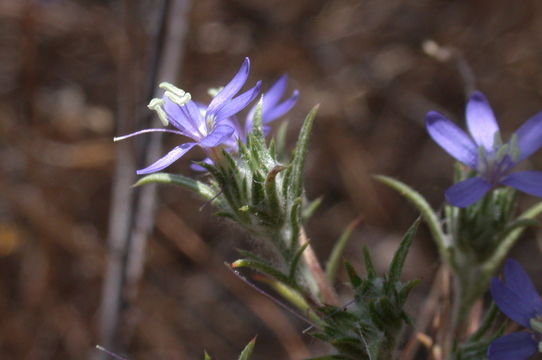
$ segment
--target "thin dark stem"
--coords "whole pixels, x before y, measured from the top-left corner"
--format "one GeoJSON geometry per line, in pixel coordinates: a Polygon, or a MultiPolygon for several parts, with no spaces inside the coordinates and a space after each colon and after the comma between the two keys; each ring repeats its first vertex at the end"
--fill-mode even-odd
{"type": "MultiPolygon", "coordinates": [[[[155,202],[155,187],[151,185],[135,190],[130,187],[135,181],[136,164],[133,160],[133,149],[127,141],[117,144],[117,161],[114,179],[109,232],[108,237],[109,255],[102,296],[100,332],[100,342],[106,347],[116,350],[120,345],[118,329],[123,328],[122,338],[126,340],[130,335],[134,327],[129,320],[130,306],[137,294],[138,283],[142,275],[146,243],[146,239],[152,228],[155,202]]],[[[159,9],[156,34],[153,40],[155,45],[150,58],[150,66],[145,97],[150,99],[155,93],[156,85],[163,80],[174,81],[179,71],[183,50],[184,38],[189,0],[163,0],[159,9]]],[[[131,119],[138,119],[139,127],[147,127],[150,123],[150,114],[136,116],[132,110],[141,107],[137,91],[138,87],[134,80],[133,49],[130,48],[129,33],[136,3],[126,0],[124,4],[124,33],[125,39],[121,42],[119,70],[119,87],[118,91],[119,103],[119,133],[127,133],[131,119]]],[[[161,151],[161,137],[153,136],[146,141],[136,142],[141,161],[136,162],[138,166],[156,159],[161,151]]],[[[105,359],[103,351],[96,359],[105,359]]]]}

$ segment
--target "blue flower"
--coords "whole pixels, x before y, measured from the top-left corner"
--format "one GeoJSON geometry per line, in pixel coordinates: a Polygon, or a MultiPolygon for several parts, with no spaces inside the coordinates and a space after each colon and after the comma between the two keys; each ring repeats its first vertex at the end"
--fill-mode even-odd
{"type": "Polygon", "coordinates": [[[445,196],[448,202],[454,206],[465,207],[470,205],[480,199],[490,190],[500,184],[510,186],[524,192],[535,196],[542,197],[542,172],[534,171],[526,171],[512,172],[513,168],[520,162],[536,152],[542,145],[542,112],[537,114],[524,123],[513,135],[509,143],[503,144],[500,137],[499,128],[492,110],[485,96],[479,92],[475,92],[469,99],[466,110],[467,125],[470,136],[441,114],[431,110],[426,116],[426,127],[432,139],[453,157],[475,171],[478,175],[455,184],[446,191],[445,196]]]}
{"type": "Polygon", "coordinates": [[[159,84],[166,91],[161,99],[153,99],[148,106],[157,112],[164,125],[172,124],[176,129],[147,129],[113,139],[116,141],[144,133],[153,132],[168,132],[191,138],[195,142],[188,142],[175,147],[167,154],[146,168],[138,170],[136,174],[147,174],[159,171],[167,167],[180,158],[196,145],[205,150],[211,158],[219,153],[214,150],[232,140],[235,136],[236,130],[230,119],[254,100],[260,90],[261,82],[257,82],[254,87],[238,96],[234,97],[244,85],[248,77],[250,66],[249,58],[245,58],[241,68],[229,83],[216,94],[208,106],[202,106],[191,100],[191,95],[167,83],[159,84]]]}
{"type": "MultiPolygon", "coordinates": [[[[539,295],[529,277],[518,263],[512,259],[508,259],[505,264],[504,273],[504,282],[493,277],[490,290],[494,301],[501,311],[512,320],[531,330],[541,331],[538,324],[542,324],[539,319],[542,315],[542,302],[539,295]]],[[[488,351],[488,356],[489,360],[518,360],[527,359],[538,351],[538,346],[540,334],[532,332],[515,332],[496,339],[490,345],[488,351]]]]}
{"type": "MultiPolygon", "coordinates": [[[[299,94],[298,90],[294,90],[291,96],[283,101],[279,102],[284,95],[287,85],[287,75],[283,74],[262,96],[262,116],[263,132],[267,135],[270,130],[269,123],[284,115],[294,106],[297,101],[299,94]]],[[[247,115],[243,126],[236,115],[227,120],[231,126],[235,128],[235,134],[224,143],[225,150],[235,153],[238,151],[238,140],[245,143],[248,135],[253,129],[253,120],[258,104],[255,104],[249,111],[247,115]]],[[[196,171],[206,171],[206,169],[196,163],[191,165],[191,168],[196,171]]],[[[206,158],[202,161],[208,164],[214,164],[210,158],[206,158]]]]}

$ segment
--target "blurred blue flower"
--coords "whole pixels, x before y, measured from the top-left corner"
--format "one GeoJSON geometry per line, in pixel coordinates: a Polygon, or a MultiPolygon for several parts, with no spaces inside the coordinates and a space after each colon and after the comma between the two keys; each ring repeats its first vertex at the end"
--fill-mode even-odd
{"type": "Polygon", "coordinates": [[[260,81],[251,89],[239,95],[234,97],[244,85],[248,77],[250,66],[249,58],[246,58],[238,72],[228,84],[216,94],[208,106],[203,106],[191,100],[191,95],[167,83],[159,85],[166,91],[161,99],[153,99],[148,106],[157,112],[164,125],[171,123],[176,129],[147,129],[113,139],[116,141],[144,133],[153,132],[167,132],[185,136],[194,140],[194,142],[188,142],[175,147],[167,154],[146,168],[138,170],[136,174],[147,174],[159,171],[167,167],[180,158],[191,149],[197,145],[206,150],[211,157],[213,149],[234,139],[236,130],[230,119],[255,99],[259,92],[261,85],[260,81]]]}
{"type": "MultiPolygon", "coordinates": [[[[531,330],[541,324],[540,319],[542,315],[542,302],[539,295],[530,279],[521,266],[515,260],[509,259],[505,262],[504,275],[504,282],[497,278],[493,278],[490,289],[494,302],[504,314],[514,321],[531,330]]],[[[538,345],[540,338],[540,334],[532,332],[515,332],[498,338],[491,343],[488,350],[488,356],[489,360],[516,360],[529,359],[538,349],[538,345]]],[[[538,328],[533,330],[541,331],[538,328]]]]}
{"type": "MultiPolygon", "coordinates": [[[[268,124],[287,113],[295,104],[299,95],[298,90],[294,90],[289,98],[279,103],[285,92],[287,85],[287,75],[283,74],[269,89],[268,91],[263,94],[262,101],[262,121],[265,133],[269,132],[268,124]]],[[[252,131],[254,115],[258,105],[254,105],[250,110],[246,118],[244,130],[242,133],[241,139],[244,141],[247,135],[252,131]]]]}
{"type": "Polygon", "coordinates": [[[465,207],[470,205],[480,199],[490,190],[499,184],[507,185],[529,194],[542,197],[542,172],[534,171],[521,171],[512,173],[512,169],[520,162],[534,153],[542,146],[542,112],[537,114],[524,123],[513,135],[510,141],[504,145],[501,139],[498,125],[492,110],[485,96],[479,92],[475,92],[469,99],[466,110],[467,125],[470,136],[441,114],[431,110],[426,116],[426,127],[432,139],[454,158],[476,171],[477,176],[468,179],[455,184],[448,189],[445,194],[447,201],[454,206],[465,207]]]}

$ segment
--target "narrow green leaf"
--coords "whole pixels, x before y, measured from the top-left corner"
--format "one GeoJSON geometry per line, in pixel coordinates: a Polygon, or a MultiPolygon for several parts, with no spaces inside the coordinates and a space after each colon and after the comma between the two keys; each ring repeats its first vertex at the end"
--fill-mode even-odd
{"type": "Polygon", "coordinates": [[[299,235],[301,227],[301,221],[300,217],[301,207],[302,202],[301,198],[297,198],[293,203],[291,207],[290,220],[290,225],[292,233],[291,234],[290,244],[290,249],[293,253],[299,245],[299,235]]]}
{"type": "Polygon", "coordinates": [[[206,352],[208,351],[204,351],[204,360],[212,360],[212,357],[206,352]]]}
{"type": "Polygon", "coordinates": [[[274,279],[262,276],[259,280],[267,284],[273,288],[282,298],[286,300],[293,305],[303,313],[309,317],[316,322],[320,321],[320,320],[306,301],[299,291],[295,290],[281,282],[274,279]]]}
{"type": "Polygon", "coordinates": [[[374,178],[397,191],[411,202],[420,212],[424,220],[427,224],[434,240],[438,248],[441,258],[450,264],[448,249],[449,243],[449,238],[442,230],[438,216],[423,196],[407,185],[395,179],[385,176],[379,175],[374,178]]]}
{"type": "Polygon", "coordinates": [[[251,202],[252,206],[257,207],[263,206],[263,202],[265,198],[264,187],[264,178],[259,176],[259,174],[254,174],[253,179],[252,177],[251,192],[251,202]]]}
{"type": "Polygon", "coordinates": [[[293,283],[294,281],[295,283],[295,277],[299,262],[304,251],[309,245],[311,243],[307,242],[301,246],[297,251],[294,256],[290,265],[289,272],[289,277],[293,283]]]}
{"type": "Polygon", "coordinates": [[[290,198],[291,191],[292,173],[293,164],[291,160],[283,174],[282,189],[282,193],[284,197],[288,196],[290,198]]]}
{"type": "Polygon", "coordinates": [[[330,284],[333,284],[335,281],[339,264],[347,243],[351,236],[352,232],[356,226],[360,223],[361,219],[359,218],[351,222],[345,229],[334,246],[331,253],[326,266],[326,276],[330,284]]]}
{"type": "Polygon", "coordinates": [[[373,264],[371,256],[369,250],[367,246],[363,246],[363,255],[364,263],[368,279],[371,280],[375,279],[377,276],[376,270],[373,264]]]}
{"type": "Polygon", "coordinates": [[[399,290],[397,298],[397,302],[400,304],[404,304],[406,301],[411,290],[420,283],[420,279],[415,279],[407,282],[406,284],[402,285],[401,289],[399,290]]]}
{"type": "Polygon", "coordinates": [[[210,187],[203,183],[181,175],[177,175],[168,173],[152,173],[154,174],[147,175],[140,179],[133,185],[134,187],[152,183],[160,183],[178,185],[183,187],[194,192],[206,200],[211,200],[215,195],[210,187]]]}
{"type": "Polygon", "coordinates": [[[268,206],[271,213],[276,219],[277,224],[281,223],[284,219],[284,214],[282,208],[277,192],[276,180],[277,174],[287,168],[281,165],[277,165],[269,172],[266,178],[265,183],[265,192],[268,206]]]}
{"type": "Polygon", "coordinates": [[[247,267],[254,269],[263,273],[281,282],[282,282],[295,289],[298,290],[297,284],[291,282],[289,278],[284,274],[270,265],[265,262],[258,261],[253,259],[238,259],[230,265],[234,268],[247,267]]]}
{"type": "Polygon", "coordinates": [[[302,212],[302,215],[303,223],[305,223],[310,219],[322,202],[323,201],[323,197],[321,196],[309,202],[304,208],[302,212]]]}
{"type": "Polygon", "coordinates": [[[308,150],[308,147],[314,121],[319,106],[317,104],[309,113],[306,118],[300,131],[293,158],[292,175],[292,184],[293,196],[294,198],[302,196],[303,186],[303,174],[305,161],[308,150]]]}
{"type": "Polygon", "coordinates": [[[388,281],[391,286],[395,286],[395,283],[399,281],[406,258],[411,245],[418,226],[421,220],[419,217],[407,231],[404,236],[398,248],[395,253],[390,266],[388,281]]]}
{"type": "Polygon", "coordinates": [[[277,161],[276,148],[276,143],[274,138],[271,138],[269,142],[269,146],[268,147],[269,153],[271,157],[274,161],[277,161]]]}
{"type": "Polygon", "coordinates": [[[358,288],[362,283],[362,279],[359,277],[354,268],[349,262],[345,262],[345,267],[351,283],[353,287],[354,288],[358,288]]]}
{"type": "Polygon", "coordinates": [[[256,340],[256,337],[254,337],[246,346],[241,353],[239,357],[239,360],[250,360],[255,344],[256,340]]]}

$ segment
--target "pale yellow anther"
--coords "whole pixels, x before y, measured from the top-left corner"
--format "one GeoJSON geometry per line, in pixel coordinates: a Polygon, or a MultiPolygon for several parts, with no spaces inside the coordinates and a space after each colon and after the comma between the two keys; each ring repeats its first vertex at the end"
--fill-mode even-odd
{"type": "Polygon", "coordinates": [[[183,97],[186,93],[185,91],[179,88],[178,88],[172,84],[167,82],[163,82],[159,84],[159,88],[163,89],[163,90],[171,92],[180,97],[183,97]]]}
{"type": "Polygon", "coordinates": [[[156,111],[160,120],[163,124],[165,127],[169,124],[166,113],[165,112],[163,108],[164,100],[162,99],[157,98],[153,98],[149,103],[147,106],[150,110],[156,111]]]}
{"type": "Polygon", "coordinates": [[[169,91],[165,91],[164,95],[170,99],[171,101],[180,106],[182,106],[192,99],[190,93],[185,93],[181,96],[178,95],[178,93],[171,92],[169,91]]]}
{"type": "Polygon", "coordinates": [[[207,92],[211,97],[215,97],[219,92],[223,90],[224,87],[220,87],[216,88],[209,88],[207,92]]]}
{"type": "Polygon", "coordinates": [[[191,94],[177,87],[170,83],[163,82],[159,84],[159,88],[165,90],[164,96],[166,96],[173,102],[180,106],[184,105],[191,100],[191,94]]]}

